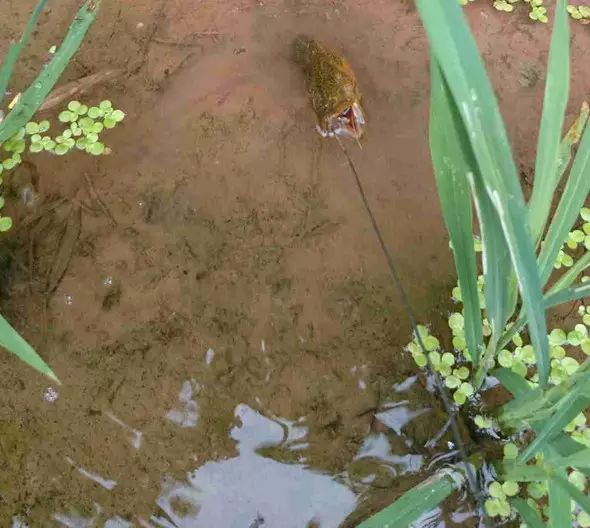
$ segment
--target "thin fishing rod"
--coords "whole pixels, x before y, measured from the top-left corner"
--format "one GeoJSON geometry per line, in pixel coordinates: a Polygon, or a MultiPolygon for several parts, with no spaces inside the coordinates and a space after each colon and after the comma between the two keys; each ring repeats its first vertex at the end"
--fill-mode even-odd
{"type": "Polygon", "coordinates": [[[454,411],[445,387],[439,375],[433,367],[427,350],[418,329],[417,320],[407,294],[403,286],[392,256],[386,245],[378,224],[370,206],[357,170],[347,150],[337,135],[335,136],[352,172],[365,209],[370,219],[373,230],[379,242],[382,251],[385,257],[396,288],[398,292],[414,333],[417,341],[428,362],[428,369],[433,377],[450,420],[451,430],[460,455],[471,491],[483,516],[485,525],[489,527],[496,525],[487,515],[483,506],[483,499],[477,479],[472,466],[468,461],[467,452],[461,438],[454,411]]]}

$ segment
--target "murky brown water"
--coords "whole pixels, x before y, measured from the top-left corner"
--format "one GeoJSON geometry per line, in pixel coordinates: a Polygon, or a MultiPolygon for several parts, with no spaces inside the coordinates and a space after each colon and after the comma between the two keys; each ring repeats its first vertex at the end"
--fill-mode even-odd
{"type": "MultiPolygon", "coordinates": [[[[106,159],[33,157],[45,200],[35,221],[6,239],[10,264],[2,270],[2,310],[52,365],[64,384],[53,386],[7,355],[2,357],[3,388],[0,394],[0,526],[9,526],[16,518],[30,526],[104,527],[259,527],[351,526],[390,502],[433,470],[448,451],[445,414],[402,350],[410,333],[338,145],[317,136],[299,69],[288,58],[292,37],[303,30],[345,51],[357,73],[368,113],[368,139],[353,155],[420,318],[438,324],[448,310],[447,292],[453,280],[448,248],[438,211],[427,148],[428,76],[426,45],[415,13],[404,2],[303,0],[255,1],[139,1],[123,3],[104,0],[100,17],[64,81],[116,67],[130,72],[85,96],[91,102],[107,96],[128,113],[126,124],[106,137],[115,152],[106,159]],[[65,224],[76,219],[81,206],[81,228],[66,275],[48,296],[46,278],[53,266],[65,224]],[[89,180],[115,221],[98,206],[89,180]]],[[[548,30],[517,16],[507,18],[478,2],[469,11],[496,83],[526,178],[530,166],[542,80],[548,30]]],[[[77,1],[54,2],[18,75],[23,83],[31,78],[49,46],[57,42],[77,1]]],[[[583,28],[576,28],[575,36],[573,113],[581,100],[590,74],[581,67],[590,49],[583,28]]],[[[3,1],[2,48],[21,26],[34,1],[3,1]]],[[[476,521],[461,502],[446,513],[438,509],[422,525],[468,526],[476,521]]]]}

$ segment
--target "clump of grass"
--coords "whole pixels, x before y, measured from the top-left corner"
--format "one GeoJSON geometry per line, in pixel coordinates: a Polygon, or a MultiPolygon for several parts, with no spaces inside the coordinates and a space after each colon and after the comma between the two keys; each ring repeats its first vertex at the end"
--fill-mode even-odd
{"type": "MultiPolygon", "coordinates": [[[[581,276],[590,263],[590,209],[584,207],[590,188],[590,127],[586,126],[589,110],[585,103],[578,118],[563,137],[562,131],[569,92],[569,28],[566,1],[558,0],[548,62],[547,78],[538,140],[533,191],[529,202],[525,201],[504,126],[490,82],[462,12],[454,2],[416,1],[430,42],[432,71],[430,133],[430,145],[438,192],[459,280],[451,294],[458,307],[447,319],[454,349],[445,351],[426,325],[420,325],[407,349],[421,369],[429,365],[441,376],[456,406],[466,408],[475,428],[502,444],[503,457],[490,461],[494,470],[493,479],[486,483],[485,516],[519,520],[530,527],[590,526],[590,429],[586,421],[590,400],[590,308],[583,303],[578,309],[579,320],[566,327],[547,328],[545,310],[590,296],[590,282],[581,276]],[[484,408],[481,396],[486,381],[495,378],[512,396],[512,400],[496,409],[484,408]],[[476,213],[479,236],[473,234],[473,209],[476,213]],[[560,196],[555,193],[560,181],[564,186],[560,196]],[[558,207],[551,209],[555,197],[558,207]]],[[[381,513],[379,519],[400,527],[396,520],[403,517],[407,526],[433,504],[427,501],[429,491],[443,498],[462,485],[436,475],[430,486],[415,488],[381,513]]],[[[371,518],[362,527],[377,526],[371,518]]]]}

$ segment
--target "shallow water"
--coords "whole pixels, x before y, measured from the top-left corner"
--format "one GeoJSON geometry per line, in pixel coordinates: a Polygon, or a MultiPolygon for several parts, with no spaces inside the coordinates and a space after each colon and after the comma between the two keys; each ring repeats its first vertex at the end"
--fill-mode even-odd
{"type": "MultiPolygon", "coordinates": [[[[123,3],[104,0],[99,18],[74,63],[67,69],[64,82],[115,67],[129,72],[81,97],[90,103],[109,97],[128,114],[124,125],[104,138],[114,151],[110,157],[31,158],[40,196],[34,210],[12,204],[16,221],[31,223],[5,240],[9,253],[0,255],[2,312],[35,346],[60,377],[62,386],[50,384],[9,356],[2,356],[3,389],[0,393],[0,526],[150,527],[211,526],[248,528],[354,526],[453,458],[444,410],[403,350],[410,332],[344,159],[336,144],[317,135],[300,71],[290,58],[290,44],[297,33],[306,32],[344,51],[357,75],[367,113],[367,138],[361,150],[351,143],[351,153],[420,319],[440,326],[449,309],[448,293],[453,282],[451,259],[437,204],[427,147],[428,85],[427,46],[414,10],[404,2],[299,0],[258,1],[139,0],[123,3]],[[47,287],[66,225],[80,214],[81,228],[63,279],[47,294],[47,287]],[[99,195],[109,214],[95,201],[99,195]]],[[[493,77],[525,180],[529,176],[548,31],[518,15],[506,18],[478,0],[468,11],[493,77]]],[[[52,3],[16,75],[21,85],[33,77],[49,47],[58,42],[78,1],[52,3]]],[[[459,496],[422,519],[417,526],[477,525],[468,503],[459,496]]],[[[574,30],[573,115],[590,80],[582,66],[589,49],[587,32],[574,30]]],[[[5,16],[0,23],[3,50],[36,2],[0,0],[5,16]]]]}

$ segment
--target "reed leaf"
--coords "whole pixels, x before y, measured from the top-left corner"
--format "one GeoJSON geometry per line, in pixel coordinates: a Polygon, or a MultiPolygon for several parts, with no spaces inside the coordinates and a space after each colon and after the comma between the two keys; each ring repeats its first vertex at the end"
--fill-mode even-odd
{"type": "Polygon", "coordinates": [[[569,26],[565,0],[557,0],[557,5],[554,21],[549,54],[543,108],[538,140],[533,189],[531,199],[529,203],[529,218],[533,239],[536,244],[540,240],[546,225],[554,193],[561,175],[560,144],[564,118],[569,92],[570,65],[569,50],[569,26]]]}
{"type": "Polygon", "coordinates": [[[33,31],[42,12],[48,0],[40,0],[37,4],[32,13],[18,42],[11,42],[3,62],[0,68],[0,103],[3,99],[7,91],[8,85],[17,61],[32,32],[33,31]]]}
{"type": "Polygon", "coordinates": [[[465,332],[467,347],[476,366],[483,346],[482,319],[477,284],[477,269],[472,230],[472,204],[467,174],[477,169],[459,114],[437,65],[433,62],[431,70],[432,80],[430,130],[430,148],[443,217],[451,242],[464,308],[465,332]]]}
{"type": "Polygon", "coordinates": [[[20,359],[39,372],[47,376],[53,380],[59,382],[58,378],[44,361],[35,351],[20,335],[1,315],[0,318],[0,346],[4,348],[8,351],[14,354],[20,359]]]}
{"type": "Polygon", "coordinates": [[[50,61],[29,87],[22,94],[18,102],[0,125],[0,142],[4,142],[12,136],[31,119],[59,79],[71,59],[78,49],[90,26],[95,19],[101,0],[86,0],[75,17],[62,43],[50,61]]]}

